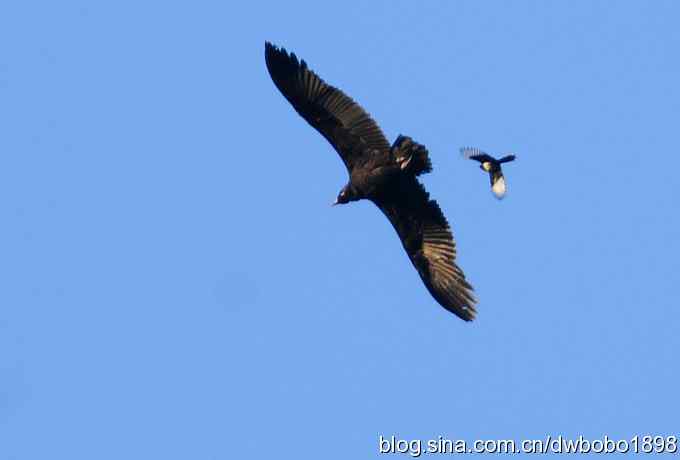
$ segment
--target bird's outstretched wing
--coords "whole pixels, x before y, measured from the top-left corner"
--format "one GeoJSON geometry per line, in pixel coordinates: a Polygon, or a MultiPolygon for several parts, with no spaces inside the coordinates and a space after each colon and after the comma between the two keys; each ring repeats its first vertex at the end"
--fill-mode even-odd
{"type": "Polygon", "coordinates": [[[475,301],[471,285],[466,281],[464,273],[455,263],[456,253],[455,243],[448,223],[436,202],[429,199],[429,195],[415,177],[403,176],[372,200],[388,218],[397,232],[410,259],[430,293],[443,307],[466,321],[471,321],[476,316],[475,301]]]}
{"type": "Polygon", "coordinates": [[[493,157],[480,149],[468,147],[465,147],[460,149],[461,154],[466,158],[478,161],[478,162],[482,163],[486,161],[494,161],[493,157]]]}
{"type": "Polygon", "coordinates": [[[329,85],[308,68],[304,60],[299,61],[295,55],[266,42],[265,47],[265,58],[268,71],[274,83],[283,95],[303,118],[326,138],[340,155],[350,173],[359,160],[365,155],[378,154],[388,154],[390,147],[388,141],[377,124],[359,105],[337,88],[329,85]]]}
{"type": "Polygon", "coordinates": [[[514,154],[510,154],[510,155],[505,156],[498,160],[500,164],[501,163],[505,163],[513,161],[517,158],[516,157],[514,154]]]}

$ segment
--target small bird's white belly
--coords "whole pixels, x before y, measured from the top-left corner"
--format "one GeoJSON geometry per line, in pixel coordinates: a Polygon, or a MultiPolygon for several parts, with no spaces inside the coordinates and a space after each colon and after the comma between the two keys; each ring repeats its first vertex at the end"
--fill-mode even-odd
{"type": "Polygon", "coordinates": [[[493,185],[492,187],[492,191],[498,199],[502,199],[504,196],[506,192],[506,186],[504,177],[500,177],[493,185]]]}

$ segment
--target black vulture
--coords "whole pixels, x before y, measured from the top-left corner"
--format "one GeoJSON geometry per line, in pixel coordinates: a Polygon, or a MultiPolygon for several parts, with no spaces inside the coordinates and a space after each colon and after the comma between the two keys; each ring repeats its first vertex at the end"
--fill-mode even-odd
{"type": "Polygon", "coordinates": [[[411,261],[431,295],[446,309],[467,321],[474,319],[476,313],[473,289],[455,262],[456,248],[449,225],[438,205],[415,177],[432,169],[427,149],[406,136],[399,136],[391,147],[378,125],[363,108],[340,90],[326,83],[293,54],[266,41],[265,46],[266,67],[275,85],[298,113],[312,126],[321,133],[339,154],[349,173],[349,180],[339,193],[335,205],[363,199],[371,200],[387,217],[395,229],[411,261]]]}
{"type": "Polygon", "coordinates": [[[479,162],[481,169],[489,173],[491,189],[495,196],[500,200],[505,196],[506,190],[506,184],[502,169],[501,164],[515,160],[516,156],[511,154],[503,157],[501,159],[497,159],[486,153],[476,148],[465,147],[460,149],[462,155],[469,159],[471,159],[479,162]]]}

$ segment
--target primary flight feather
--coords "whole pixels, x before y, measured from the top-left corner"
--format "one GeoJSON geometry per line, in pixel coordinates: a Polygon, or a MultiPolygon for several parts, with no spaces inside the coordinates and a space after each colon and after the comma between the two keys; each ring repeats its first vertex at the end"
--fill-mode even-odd
{"type": "Polygon", "coordinates": [[[337,88],[327,84],[292,53],[266,42],[265,47],[265,58],[268,71],[275,85],[298,113],[327,139],[341,157],[349,173],[349,181],[341,190],[336,200],[336,205],[364,199],[372,201],[387,217],[395,229],[409,258],[432,296],[445,308],[466,321],[473,320],[476,314],[473,289],[455,262],[456,248],[449,225],[438,205],[429,195],[416,177],[432,170],[427,149],[406,136],[399,136],[391,147],[378,125],[359,105],[337,88]]]}

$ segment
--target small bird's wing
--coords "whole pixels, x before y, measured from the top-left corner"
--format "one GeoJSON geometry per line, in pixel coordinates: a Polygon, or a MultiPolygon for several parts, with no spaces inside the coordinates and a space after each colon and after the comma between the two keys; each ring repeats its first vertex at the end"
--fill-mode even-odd
{"type": "Polygon", "coordinates": [[[495,160],[492,156],[481,150],[476,148],[465,147],[460,149],[461,154],[466,158],[470,159],[475,160],[481,163],[488,161],[493,163],[495,160]]]}
{"type": "Polygon", "coordinates": [[[364,111],[362,107],[338,89],[326,83],[308,68],[304,60],[299,61],[295,55],[266,42],[265,47],[265,58],[268,71],[274,83],[283,95],[303,118],[326,138],[339,154],[350,173],[359,160],[366,155],[389,154],[390,145],[376,122],[364,111]]]}
{"type": "Polygon", "coordinates": [[[413,176],[403,176],[378,196],[371,198],[387,217],[397,232],[410,259],[430,293],[443,307],[466,321],[471,321],[476,316],[475,301],[471,285],[466,281],[464,273],[455,263],[456,247],[448,222],[435,201],[430,199],[422,184],[413,176]]]}

